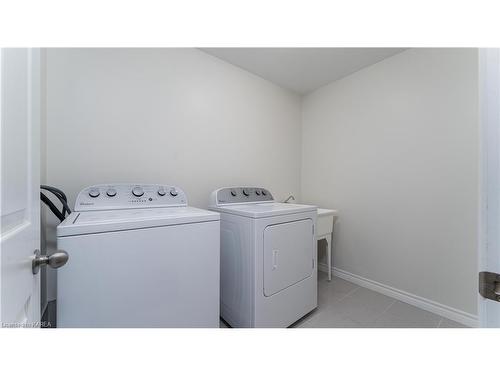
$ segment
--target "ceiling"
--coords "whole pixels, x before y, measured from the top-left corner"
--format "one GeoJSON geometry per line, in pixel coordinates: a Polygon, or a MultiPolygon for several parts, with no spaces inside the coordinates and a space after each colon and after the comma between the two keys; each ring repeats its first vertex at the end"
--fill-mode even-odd
{"type": "Polygon", "coordinates": [[[202,48],[201,50],[257,75],[278,85],[300,94],[306,94],[320,87],[405,50],[404,48],[202,48]]]}

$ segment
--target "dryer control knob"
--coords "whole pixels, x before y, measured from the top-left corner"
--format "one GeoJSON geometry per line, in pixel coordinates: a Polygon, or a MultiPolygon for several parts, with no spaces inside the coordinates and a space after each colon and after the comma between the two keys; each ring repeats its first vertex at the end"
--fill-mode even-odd
{"type": "Polygon", "coordinates": [[[232,190],[230,191],[232,192],[230,192],[233,197],[235,197],[237,195],[236,191],[232,190]]]}
{"type": "Polygon", "coordinates": [[[261,192],[259,190],[255,190],[255,194],[259,196],[261,195],[261,192]]]}
{"type": "Polygon", "coordinates": [[[264,190],[262,190],[262,195],[266,196],[267,194],[268,193],[264,190]]]}
{"type": "Polygon", "coordinates": [[[108,195],[106,196],[112,197],[116,196],[117,192],[116,189],[112,188],[108,189],[106,193],[108,195]]]}
{"type": "Polygon", "coordinates": [[[244,191],[242,191],[244,195],[248,197],[249,196],[249,192],[245,189],[242,190],[244,191]]]}
{"type": "Polygon", "coordinates": [[[93,198],[97,198],[100,194],[99,190],[97,189],[91,189],[88,194],[89,194],[89,196],[93,198]]]}
{"type": "Polygon", "coordinates": [[[141,197],[144,193],[143,189],[141,188],[143,187],[137,186],[132,189],[132,191],[133,195],[137,197],[141,197]]]}
{"type": "Polygon", "coordinates": [[[165,196],[166,194],[166,190],[164,189],[166,188],[160,187],[157,192],[159,196],[165,196]]]}
{"type": "Polygon", "coordinates": [[[174,188],[170,190],[170,194],[173,198],[174,197],[178,195],[178,193],[175,188],[174,188]]]}

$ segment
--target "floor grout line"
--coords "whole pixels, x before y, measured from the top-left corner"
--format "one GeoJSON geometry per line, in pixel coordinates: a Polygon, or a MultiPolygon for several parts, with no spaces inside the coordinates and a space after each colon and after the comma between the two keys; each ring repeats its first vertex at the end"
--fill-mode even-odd
{"type": "Polygon", "coordinates": [[[389,305],[382,313],[381,315],[385,314],[385,313],[398,301],[394,299],[389,305]]]}
{"type": "Polygon", "coordinates": [[[377,316],[374,320],[374,323],[378,321],[393,305],[398,301],[394,299],[384,310],[384,311],[377,316]]]}
{"type": "Polygon", "coordinates": [[[362,287],[358,286],[354,288],[354,289],[347,293],[343,296],[338,299],[338,302],[342,301],[344,298],[348,297],[353,294],[362,287]]]}

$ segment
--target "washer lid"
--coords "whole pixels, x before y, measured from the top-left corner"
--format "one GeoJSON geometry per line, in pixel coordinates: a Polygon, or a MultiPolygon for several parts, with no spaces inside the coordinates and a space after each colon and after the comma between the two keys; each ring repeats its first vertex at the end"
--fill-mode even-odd
{"type": "Polygon", "coordinates": [[[214,207],[212,209],[222,212],[253,218],[260,218],[278,216],[312,211],[316,213],[318,207],[310,205],[293,204],[272,202],[272,203],[239,204],[214,207]]]}
{"type": "Polygon", "coordinates": [[[150,208],[119,210],[72,212],[57,228],[57,237],[87,234],[155,227],[213,221],[217,221],[221,218],[219,214],[211,211],[190,207],[171,207],[167,208],[150,208]]]}

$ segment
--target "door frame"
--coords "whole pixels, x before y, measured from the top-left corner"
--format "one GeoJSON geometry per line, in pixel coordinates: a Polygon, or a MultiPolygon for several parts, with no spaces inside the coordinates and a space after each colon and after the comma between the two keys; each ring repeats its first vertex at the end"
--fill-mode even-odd
{"type": "MultiPolygon", "coordinates": [[[[500,272],[500,146],[500,48],[481,48],[478,50],[479,128],[480,133],[479,178],[478,252],[478,274],[482,271],[500,272]]],[[[480,327],[500,327],[500,303],[486,300],[478,292],[478,315],[480,327]]],[[[476,282],[480,282],[477,277],[476,282]]]]}

